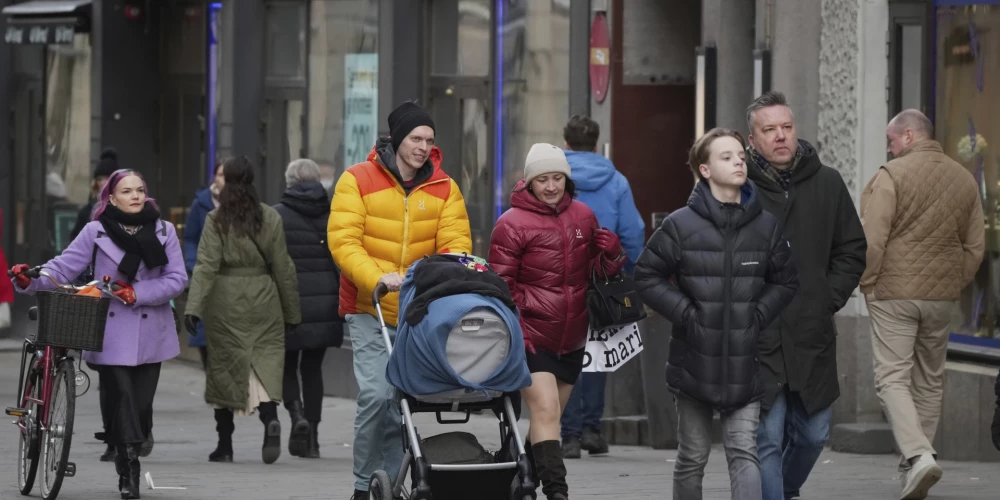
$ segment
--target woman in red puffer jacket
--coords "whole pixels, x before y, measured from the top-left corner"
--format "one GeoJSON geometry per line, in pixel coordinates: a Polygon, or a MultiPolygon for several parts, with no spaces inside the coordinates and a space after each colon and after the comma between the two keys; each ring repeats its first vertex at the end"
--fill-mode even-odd
{"type": "Polygon", "coordinates": [[[583,203],[573,200],[574,186],[570,178],[570,168],[561,149],[549,144],[536,144],[531,147],[525,162],[524,179],[515,186],[511,199],[512,208],[501,216],[492,234],[489,261],[494,270],[505,279],[520,311],[529,368],[532,373],[532,385],[521,392],[530,412],[529,457],[533,457],[536,471],[548,499],[566,499],[568,494],[559,438],[559,419],[582,368],[588,330],[586,295],[593,269],[599,265],[607,275],[618,274],[625,263],[625,255],[616,235],[600,226],[593,212],[583,203]]]}

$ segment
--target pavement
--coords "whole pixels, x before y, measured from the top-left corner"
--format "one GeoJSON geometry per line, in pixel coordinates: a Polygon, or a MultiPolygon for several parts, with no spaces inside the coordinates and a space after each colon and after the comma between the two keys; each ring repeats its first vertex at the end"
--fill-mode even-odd
{"type": "MultiPolygon", "coordinates": [[[[238,418],[234,437],[235,463],[227,464],[208,463],[207,458],[216,442],[212,409],[203,402],[204,374],[196,365],[175,361],[164,364],[155,403],[154,432],[156,443],[152,455],[142,461],[144,470],[150,472],[156,486],[178,487],[186,489],[143,489],[143,498],[160,500],[223,499],[348,499],[352,493],[352,448],[354,401],[326,398],[320,433],[321,459],[311,460],[289,457],[286,447],[277,463],[264,466],[260,457],[262,426],[256,416],[238,418]]],[[[567,461],[572,498],[671,499],[671,472],[676,451],[614,446],[608,456],[567,461]]],[[[886,455],[866,456],[835,453],[828,450],[821,456],[803,492],[803,500],[866,499],[899,499],[895,457],[886,455]]],[[[91,373],[93,383],[88,393],[77,399],[74,439],[70,458],[77,463],[77,476],[65,480],[59,500],[117,499],[117,478],[112,464],[98,461],[104,446],[92,437],[101,428],[95,374],[91,373]]],[[[943,462],[944,477],[928,498],[956,500],[1000,499],[1000,464],[943,462]]],[[[416,421],[421,435],[428,436],[449,430],[473,431],[488,450],[500,444],[496,421],[492,416],[474,416],[469,424],[444,426],[436,423],[433,415],[418,415],[416,421]]],[[[21,498],[16,486],[16,428],[11,424],[0,429],[0,500],[21,498]]],[[[729,480],[722,448],[714,448],[704,478],[704,499],[729,499],[729,480]]],[[[0,351],[0,401],[3,407],[13,403],[16,396],[18,352],[0,351]]],[[[289,427],[287,414],[281,413],[285,438],[289,427]]]]}

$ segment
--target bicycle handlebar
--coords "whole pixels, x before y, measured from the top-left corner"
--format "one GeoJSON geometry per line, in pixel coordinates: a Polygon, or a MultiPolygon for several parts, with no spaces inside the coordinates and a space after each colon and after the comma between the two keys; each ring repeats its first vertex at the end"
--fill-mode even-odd
{"type": "MultiPolygon", "coordinates": [[[[124,300],[112,294],[122,288],[124,288],[112,282],[110,276],[105,275],[102,279],[93,281],[83,286],[77,286],[61,283],[50,274],[44,270],[42,266],[37,266],[23,272],[22,275],[32,279],[46,278],[54,284],[59,289],[70,291],[78,291],[82,290],[88,286],[93,286],[99,290],[105,295],[116,298],[123,303],[127,303],[124,300]]],[[[13,277],[14,273],[9,270],[7,272],[8,276],[13,277]]]]}
{"type": "MultiPolygon", "coordinates": [[[[42,269],[40,266],[26,270],[23,274],[25,276],[32,279],[36,279],[40,277],[42,269]]],[[[14,277],[16,275],[9,269],[6,274],[10,277],[14,277]]]]}

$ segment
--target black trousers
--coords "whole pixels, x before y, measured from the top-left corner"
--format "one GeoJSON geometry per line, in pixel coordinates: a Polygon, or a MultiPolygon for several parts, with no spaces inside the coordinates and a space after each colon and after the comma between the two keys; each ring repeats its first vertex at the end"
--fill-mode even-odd
{"type": "Polygon", "coordinates": [[[321,417],[324,391],[322,371],[322,364],[326,352],[326,348],[295,351],[286,351],[286,355],[283,379],[283,394],[285,407],[289,408],[293,401],[301,401],[305,418],[311,422],[321,422],[321,417]],[[301,391],[300,393],[299,375],[301,374],[301,391]]]}
{"type": "Polygon", "coordinates": [[[100,385],[102,417],[108,442],[115,445],[140,444],[146,440],[152,430],[153,402],[159,379],[161,363],[155,363],[136,366],[116,366],[104,365],[98,367],[100,385]]]}

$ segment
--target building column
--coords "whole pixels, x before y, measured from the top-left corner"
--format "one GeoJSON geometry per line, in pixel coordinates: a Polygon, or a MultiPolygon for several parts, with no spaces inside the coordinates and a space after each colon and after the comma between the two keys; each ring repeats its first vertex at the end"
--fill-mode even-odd
{"type": "Polygon", "coordinates": [[[717,50],[716,126],[734,129],[746,135],[745,109],[755,96],[753,94],[753,54],[755,35],[756,0],[703,0],[702,5],[702,19],[701,42],[703,46],[715,46],[717,50]]]}
{"type": "MultiPolygon", "coordinates": [[[[425,73],[424,58],[425,48],[429,38],[424,36],[424,23],[415,21],[423,18],[424,12],[420,2],[394,2],[392,8],[393,12],[391,17],[392,33],[391,39],[392,47],[391,73],[392,81],[391,94],[392,100],[387,109],[379,110],[386,118],[391,111],[404,102],[415,100],[424,108],[427,104],[423,99],[425,95],[425,73]]],[[[380,126],[388,126],[380,116],[380,126]]],[[[386,39],[382,37],[379,44],[384,45],[386,39]]],[[[385,36],[383,31],[380,36],[385,36]]]]}
{"type": "Polygon", "coordinates": [[[133,168],[140,171],[146,176],[152,193],[156,193],[156,180],[159,167],[160,97],[160,49],[159,10],[143,11],[142,21],[132,21],[126,18],[120,9],[109,8],[105,2],[95,2],[92,29],[94,39],[92,81],[99,98],[92,105],[92,113],[99,124],[98,136],[100,147],[91,147],[91,156],[100,155],[102,148],[113,147],[118,151],[120,165],[124,168],[133,168]]]}
{"type": "Polygon", "coordinates": [[[223,65],[222,87],[223,105],[221,122],[228,122],[231,130],[230,155],[246,155],[257,168],[259,172],[263,172],[263,166],[259,164],[262,138],[260,132],[261,108],[263,101],[264,75],[264,45],[266,37],[264,30],[265,7],[263,0],[243,0],[225,3],[223,10],[224,37],[223,60],[233,63],[223,65]]]}

